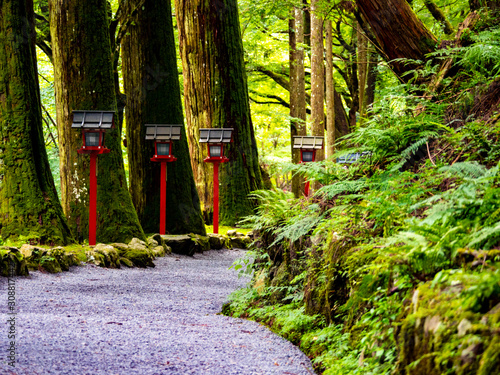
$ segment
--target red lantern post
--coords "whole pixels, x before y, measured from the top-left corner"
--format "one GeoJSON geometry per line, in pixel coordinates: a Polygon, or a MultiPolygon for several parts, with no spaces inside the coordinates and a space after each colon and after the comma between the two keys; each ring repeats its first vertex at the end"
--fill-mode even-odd
{"type": "MultiPolygon", "coordinates": [[[[315,162],[316,150],[323,149],[324,137],[312,136],[293,136],[293,149],[300,149],[301,155],[301,159],[300,163],[315,162]]],[[[304,194],[307,198],[309,196],[310,186],[310,182],[306,181],[305,185],[304,194]]]]}
{"type": "Polygon", "coordinates": [[[73,119],[72,128],[82,128],[83,145],[77,152],[81,154],[90,154],[89,197],[89,245],[92,246],[96,245],[97,207],[97,156],[101,154],[105,154],[111,151],[104,146],[104,134],[106,130],[111,129],[114,125],[114,112],[110,111],[73,111],[73,119]]]}
{"type": "Polygon", "coordinates": [[[232,142],[232,128],[214,128],[210,129],[200,129],[200,143],[207,143],[208,147],[208,157],[204,159],[204,162],[208,162],[213,164],[214,172],[214,184],[213,193],[214,197],[213,206],[213,232],[218,235],[219,223],[219,167],[220,163],[229,162],[228,158],[224,156],[224,144],[232,142]]]}
{"type": "Polygon", "coordinates": [[[155,140],[155,154],[151,159],[152,162],[161,162],[160,187],[160,224],[159,231],[160,235],[166,234],[166,191],[167,169],[167,163],[176,161],[178,159],[173,156],[173,140],[180,140],[181,134],[181,125],[156,125],[146,124],[146,140],[155,140]]]}

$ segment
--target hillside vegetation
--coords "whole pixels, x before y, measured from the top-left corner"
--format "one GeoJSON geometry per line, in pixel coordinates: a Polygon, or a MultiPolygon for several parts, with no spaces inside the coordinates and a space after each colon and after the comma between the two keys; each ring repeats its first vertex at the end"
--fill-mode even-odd
{"type": "Polygon", "coordinates": [[[423,70],[413,71],[409,84],[387,87],[363,124],[337,144],[338,155],[355,152],[367,152],[357,163],[341,164],[331,161],[285,166],[285,170],[303,175],[317,187],[312,197],[295,199],[292,194],[279,190],[253,192],[260,204],[254,216],[247,217],[242,224],[253,228],[255,235],[253,250],[234,267],[241,272],[253,272],[252,285],[233,294],[224,310],[226,314],[260,321],[296,344],[313,359],[319,374],[473,374],[488,375],[500,373],[500,160],[500,28],[479,26],[462,34],[463,47],[439,49],[423,70]],[[429,82],[445,60],[453,61],[453,66],[436,93],[429,82]]]}

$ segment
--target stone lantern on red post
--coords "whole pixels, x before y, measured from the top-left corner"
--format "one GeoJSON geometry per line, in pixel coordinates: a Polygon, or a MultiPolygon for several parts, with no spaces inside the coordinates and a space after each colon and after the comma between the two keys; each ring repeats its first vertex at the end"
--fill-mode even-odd
{"type": "MultiPolygon", "coordinates": [[[[316,136],[293,136],[293,149],[300,149],[301,155],[301,159],[300,163],[313,162],[315,161],[316,153],[317,150],[323,149],[324,141],[324,137],[316,136]]],[[[307,180],[305,187],[305,196],[307,197],[309,194],[309,187],[310,183],[307,180]]]]}
{"type": "Polygon", "coordinates": [[[89,245],[93,247],[96,243],[96,218],[97,214],[96,210],[97,202],[97,156],[101,154],[105,154],[111,151],[104,146],[104,135],[106,131],[114,127],[114,111],[88,111],[74,110],[73,115],[72,128],[78,128],[82,130],[83,145],[78,151],[79,154],[90,154],[90,172],[89,195],[89,245]]]}
{"type": "Polygon", "coordinates": [[[232,142],[232,136],[233,128],[206,128],[204,129],[200,129],[200,136],[199,143],[207,143],[208,149],[208,157],[204,159],[204,162],[213,163],[214,169],[214,186],[213,191],[214,199],[213,206],[214,204],[213,219],[213,231],[216,235],[218,233],[219,215],[219,164],[230,161],[224,154],[224,145],[232,142]]]}
{"type": "Polygon", "coordinates": [[[159,233],[164,236],[165,232],[166,220],[166,181],[167,177],[166,170],[166,162],[173,162],[177,160],[173,155],[173,140],[181,140],[181,129],[182,125],[170,125],[150,124],[146,124],[146,140],[155,140],[155,154],[151,159],[152,162],[161,162],[160,191],[160,224],[159,233]]]}

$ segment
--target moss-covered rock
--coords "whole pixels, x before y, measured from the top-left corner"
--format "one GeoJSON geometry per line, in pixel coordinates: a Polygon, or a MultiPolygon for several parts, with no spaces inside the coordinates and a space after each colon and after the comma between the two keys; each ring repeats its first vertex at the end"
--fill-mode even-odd
{"type": "Polygon", "coordinates": [[[56,273],[69,270],[71,266],[79,265],[79,262],[75,254],[70,252],[67,252],[65,248],[59,247],[48,249],[27,244],[21,246],[20,251],[23,255],[26,261],[28,268],[34,270],[39,269],[51,273],[56,273]]]}
{"type": "Polygon", "coordinates": [[[247,249],[252,242],[251,238],[247,236],[241,235],[242,236],[230,237],[229,238],[231,244],[230,247],[232,248],[243,249],[247,249]]]}
{"type": "Polygon", "coordinates": [[[173,253],[183,255],[193,256],[197,249],[197,245],[195,241],[193,241],[191,237],[187,235],[162,235],[162,240],[163,238],[165,244],[170,247],[173,253]]]}
{"type": "Polygon", "coordinates": [[[135,267],[134,266],[134,264],[129,259],[122,257],[120,257],[120,264],[125,266],[129,268],[135,267]]]}
{"type": "Polygon", "coordinates": [[[56,259],[59,264],[62,271],[69,271],[71,266],[75,266],[79,264],[79,262],[75,254],[68,252],[62,247],[56,247],[48,251],[48,255],[56,259]]]}
{"type": "Polygon", "coordinates": [[[151,267],[155,267],[153,260],[153,256],[152,251],[148,249],[144,241],[139,242],[131,242],[132,246],[129,244],[115,243],[111,245],[117,250],[120,257],[127,258],[132,262],[134,266],[142,268],[151,267]]]}
{"type": "Polygon", "coordinates": [[[26,260],[19,250],[19,249],[12,247],[0,247],[0,272],[1,276],[7,277],[12,276],[28,276],[29,274],[26,260]]]}
{"type": "Polygon", "coordinates": [[[226,243],[227,237],[223,236],[224,235],[209,233],[208,236],[209,243],[210,247],[210,249],[217,250],[224,249],[222,248],[227,248],[226,243]]]}
{"type": "Polygon", "coordinates": [[[195,251],[198,253],[202,253],[206,251],[210,250],[210,242],[208,237],[206,236],[199,235],[195,234],[188,234],[195,243],[195,251]]]}
{"type": "Polygon", "coordinates": [[[162,246],[156,246],[152,248],[153,255],[156,257],[162,257],[166,255],[166,252],[164,247],[162,246]]]}
{"type": "Polygon", "coordinates": [[[100,266],[111,268],[120,268],[120,257],[118,252],[113,246],[109,245],[101,244],[97,244],[93,249],[95,253],[102,254],[102,259],[104,263],[100,266]]]}

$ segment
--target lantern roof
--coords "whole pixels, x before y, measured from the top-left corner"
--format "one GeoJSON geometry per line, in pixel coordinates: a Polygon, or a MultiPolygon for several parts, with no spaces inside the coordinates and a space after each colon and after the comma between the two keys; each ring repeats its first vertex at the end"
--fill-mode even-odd
{"type": "Polygon", "coordinates": [[[293,148],[296,149],[323,149],[324,139],[324,137],[318,136],[294,136],[293,139],[293,148]]]}
{"type": "Polygon", "coordinates": [[[75,110],[73,113],[73,117],[72,128],[95,129],[111,129],[114,125],[114,111],[92,111],[75,110]]]}
{"type": "Polygon", "coordinates": [[[232,136],[233,128],[201,128],[200,131],[200,136],[199,143],[228,143],[232,142],[232,136]]]}
{"type": "Polygon", "coordinates": [[[177,125],[155,124],[145,124],[146,128],[146,140],[168,141],[171,140],[181,140],[181,131],[182,125],[177,125]]]}

